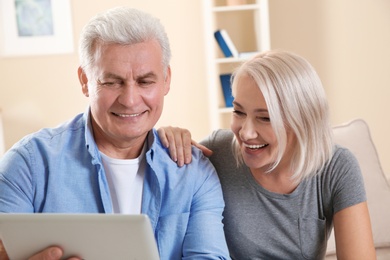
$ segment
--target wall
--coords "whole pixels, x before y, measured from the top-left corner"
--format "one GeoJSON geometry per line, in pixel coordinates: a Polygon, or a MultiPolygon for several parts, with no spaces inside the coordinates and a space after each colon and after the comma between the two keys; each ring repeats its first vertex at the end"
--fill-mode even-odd
{"type": "MultiPolygon", "coordinates": [[[[108,8],[120,5],[125,5],[145,10],[160,18],[166,29],[171,42],[172,54],[172,75],[171,92],[166,96],[164,111],[158,125],[179,125],[193,130],[195,139],[200,139],[208,134],[208,123],[206,97],[203,46],[203,34],[201,6],[200,1],[191,1],[169,0],[160,1],[150,0],[117,0],[103,1],[85,0],[81,1],[71,0],[75,50],[76,50],[80,32],[85,23],[95,14],[108,8]]],[[[60,55],[0,58],[0,108],[3,112],[5,141],[7,149],[23,136],[44,127],[52,127],[72,117],[76,114],[84,111],[87,106],[87,100],[82,94],[77,76],[78,58],[76,51],[74,53],[60,55]]]]}
{"type": "MultiPolygon", "coordinates": [[[[328,95],[331,108],[333,124],[338,124],[357,117],[363,118],[369,123],[385,172],[390,174],[390,136],[390,121],[387,113],[390,109],[390,75],[388,71],[390,67],[390,0],[296,0],[292,1],[280,0],[270,0],[271,46],[297,52],[307,58],[317,69],[322,79],[328,95]]],[[[158,125],[177,125],[191,129],[195,139],[198,140],[208,134],[208,125],[205,83],[203,33],[201,7],[201,1],[167,0],[163,1],[147,0],[140,1],[126,0],[95,1],[90,0],[71,0],[75,48],[82,27],[92,15],[105,9],[118,5],[128,5],[145,10],[159,17],[166,28],[170,39],[173,52],[172,69],[173,78],[170,92],[167,97],[163,114],[158,125]]],[[[87,101],[81,92],[77,77],[78,58],[76,53],[71,54],[14,58],[0,58],[0,107],[3,112],[6,149],[23,136],[42,127],[53,127],[87,108],[87,101]]]]}
{"type": "Polygon", "coordinates": [[[387,114],[390,109],[390,32],[390,1],[384,0],[323,0],[319,1],[305,0],[286,1],[282,0],[270,0],[270,15],[272,48],[288,49],[300,54],[308,59],[317,70],[322,80],[327,93],[330,105],[333,124],[339,124],[355,118],[363,118],[368,122],[374,142],[377,148],[384,171],[390,176],[390,118],[387,114]]]}

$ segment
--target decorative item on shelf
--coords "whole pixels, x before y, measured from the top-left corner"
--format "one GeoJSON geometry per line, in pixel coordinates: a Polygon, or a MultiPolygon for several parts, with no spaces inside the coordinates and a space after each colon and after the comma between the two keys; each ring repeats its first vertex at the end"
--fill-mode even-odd
{"type": "Polygon", "coordinates": [[[225,57],[241,58],[245,59],[253,56],[258,52],[238,52],[238,51],[234,44],[229,35],[225,29],[221,29],[214,32],[214,36],[217,42],[225,57]]]}
{"type": "Polygon", "coordinates": [[[225,103],[226,107],[231,107],[233,106],[232,101],[233,103],[233,98],[231,88],[231,78],[232,74],[221,74],[220,77],[221,84],[223,92],[225,103]]]}
{"type": "Polygon", "coordinates": [[[246,0],[227,0],[226,3],[228,6],[237,5],[242,5],[246,4],[246,0]]]}

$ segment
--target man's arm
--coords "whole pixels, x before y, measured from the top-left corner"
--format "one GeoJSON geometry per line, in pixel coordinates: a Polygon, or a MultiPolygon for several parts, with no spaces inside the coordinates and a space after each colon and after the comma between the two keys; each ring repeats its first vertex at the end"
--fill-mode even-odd
{"type": "Polygon", "coordinates": [[[194,153],[191,165],[196,172],[196,178],[198,183],[192,200],[189,219],[183,246],[183,259],[191,259],[201,256],[207,259],[230,259],[227,246],[222,223],[224,206],[225,206],[220,182],[214,167],[209,160],[199,153],[200,159],[194,153]]]}
{"type": "Polygon", "coordinates": [[[32,181],[32,166],[29,157],[29,152],[26,150],[21,148],[17,149],[14,148],[6,153],[0,162],[0,212],[5,213],[33,213],[34,211],[32,201],[34,195],[32,181]]]}

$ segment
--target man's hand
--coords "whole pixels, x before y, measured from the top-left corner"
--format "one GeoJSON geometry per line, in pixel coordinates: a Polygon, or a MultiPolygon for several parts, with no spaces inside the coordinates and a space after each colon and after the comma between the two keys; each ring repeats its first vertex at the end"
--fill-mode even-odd
{"type": "Polygon", "coordinates": [[[168,126],[169,127],[162,127],[158,129],[158,133],[162,143],[165,147],[169,148],[170,156],[180,167],[191,162],[192,157],[191,148],[191,144],[202,150],[203,154],[208,157],[212,155],[212,151],[206,147],[198,143],[191,139],[191,133],[186,129],[176,127],[172,127],[168,126]]]}
{"type": "MultiPolygon", "coordinates": [[[[59,260],[63,257],[63,252],[61,248],[52,246],[54,247],[49,247],[33,256],[27,259],[29,260],[59,260]]],[[[0,260],[10,260],[1,240],[0,241],[0,260]]],[[[68,260],[81,260],[81,258],[75,257],[70,257],[72,258],[68,258],[68,260]]]]}
{"type": "MultiPolygon", "coordinates": [[[[29,258],[28,260],[60,260],[63,254],[62,250],[58,247],[50,247],[46,249],[29,258]]],[[[77,257],[76,259],[78,259],[77,257]]]]}
{"type": "Polygon", "coordinates": [[[0,260],[9,260],[9,258],[5,249],[3,245],[2,240],[0,240],[0,260]]]}
{"type": "MultiPolygon", "coordinates": [[[[28,260],[58,260],[62,259],[63,253],[62,249],[58,247],[48,247],[48,248],[44,250],[29,258],[28,260]]],[[[82,258],[76,257],[69,257],[71,258],[67,258],[67,260],[82,260],[82,258]]]]}

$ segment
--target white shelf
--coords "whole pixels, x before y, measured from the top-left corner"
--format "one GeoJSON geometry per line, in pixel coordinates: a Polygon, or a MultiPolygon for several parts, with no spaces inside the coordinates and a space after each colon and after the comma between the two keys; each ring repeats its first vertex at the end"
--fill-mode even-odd
{"type": "Polygon", "coordinates": [[[233,108],[231,107],[222,107],[224,108],[220,108],[219,107],[218,112],[223,114],[227,113],[231,113],[233,112],[233,108]]]}
{"type": "Polygon", "coordinates": [[[212,0],[202,0],[203,4],[205,43],[206,67],[209,117],[211,130],[230,127],[230,116],[233,109],[230,107],[224,107],[225,102],[219,77],[219,75],[231,73],[241,63],[248,59],[246,58],[225,58],[220,50],[214,37],[214,31],[225,28],[239,52],[260,52],[270,49],[270,43],[269,21],[268,6],[268,0],[247,0],[249,4],[229,6],[221,5],[222,1],[212,0]]]}
{"type": "Polygon", "coordinates": [[[246,58],[216,58],[215,61],[216,64],[223,64],[234,63],[238,63],[242,62],[246,60],[246,58]]]}
{"type": "Polygon", "coordinates": [[[256,4],[247,4],[245,5],[225,6],[223,6],[213,7],[212,10],[214,12],[230,12],[239,11],[254,10],[258,10],[260,7],[260,5],[256,4]]]}

